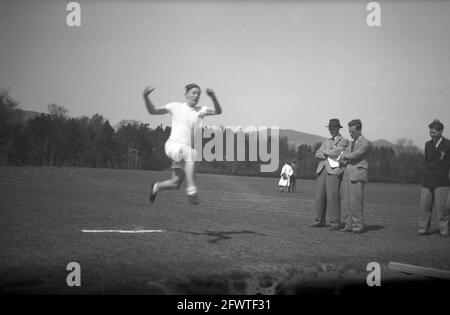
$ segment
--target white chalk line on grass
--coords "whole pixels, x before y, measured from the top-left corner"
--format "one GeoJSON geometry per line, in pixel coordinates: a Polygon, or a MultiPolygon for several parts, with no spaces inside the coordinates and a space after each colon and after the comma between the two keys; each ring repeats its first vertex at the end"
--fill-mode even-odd
{"type": "Polygon", "coordinates": [[[87,230],[83,229],[82,232],[87,233],[130,233],[128,234],[137,233],[158,233],[165,232],[165,230],[87,230]]]}

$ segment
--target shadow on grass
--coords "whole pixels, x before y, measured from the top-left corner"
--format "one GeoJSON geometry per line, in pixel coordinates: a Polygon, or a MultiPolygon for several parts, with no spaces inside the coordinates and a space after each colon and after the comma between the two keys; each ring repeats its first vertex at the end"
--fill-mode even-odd
{"type": "Polygon", "coordinates": [[[248,234],[262,236],[267,236],[264,234],[251,231],[244,230],[242,231],[207,231],[201,232],[183,231],[179,231],[177,232],[195,235],[204,235],[213,237],[213,239],[209,239],[208,242],[214,244],[219,242],[219,241],[231,239],[233,238],[228,235],[244,234],[248,234]]]}
{"type": "Polygon", "coordinates": [[[368,225],[363,229],[367,232],[371,231],[375,231],[380,230],[385,228],[385,226],[379,225],[368,225]]]}
{"type": "Polygon", "coordinates": [[[429,234],[430,235],[440,235],[440,229],[438,228],[434,228],[436,229],[430,229],[429,234]]]}

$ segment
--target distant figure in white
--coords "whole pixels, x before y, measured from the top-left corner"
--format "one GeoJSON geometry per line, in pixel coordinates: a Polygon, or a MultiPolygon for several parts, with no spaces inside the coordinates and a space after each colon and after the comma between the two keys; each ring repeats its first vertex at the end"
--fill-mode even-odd
{"type": "Polygon", "coordinates": [[[287,161],[286,161],[281,171],[279,183],[279,186],[280,192],[287,191],[289,191],[290,182],[290,178],[293,174],[294,173],[292,168],[287,161]]]}
{"type": "Polygon", "coordinates": [[[155,88],[150,86],[144,89],[143,95],[147,109],[151,115],[155,115],[171,113],[172,118],[171,133],[169,138],[165,144],[165,153],[172,161],[172,175],[171,179],[161,182],[156,182],[152,184],[149,197],[150,202],[154,202],[158,191],[168,189],[179,189],[185,177],[187,184],[186,192],[190,203],[197,204],[199,203],[196,186],[194,181],[195,169],[195,158],[197,153],[194,147],[193,139],[201,127],[200,121],[207,115],[216,115],[221,114],[222,110],[220,105],[213,90],[206,88],[206,92],[213,102],[214,108],[196,106],[200,98],[201,90],[197,84],[188,84],[185,88],[185,94],[186,102],[182,103],[176,102],[169,103],[161,107],[156,108],[149,97],[155,88]]]}

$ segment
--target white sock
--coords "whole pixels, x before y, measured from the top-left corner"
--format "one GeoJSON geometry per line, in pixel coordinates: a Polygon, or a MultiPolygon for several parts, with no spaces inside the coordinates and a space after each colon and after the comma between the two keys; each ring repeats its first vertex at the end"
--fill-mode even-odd
{"type": "Polygon", "coordinates": [[[191,187],[187,187],[186,190],[187,195],[192,195],[197,193],[197,189],[196,186],[189,186],[191,187]]]}

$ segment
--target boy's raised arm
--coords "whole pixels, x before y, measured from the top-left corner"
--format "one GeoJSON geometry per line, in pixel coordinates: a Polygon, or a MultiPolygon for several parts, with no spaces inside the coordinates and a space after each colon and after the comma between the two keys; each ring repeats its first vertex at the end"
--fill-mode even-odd
{"type": "Polygon", "coordinates": [[[146,107],[149,113],[153,115],[165,114],[169,112],[168,111],[166,108],[156,108],[150,99],[149,94],[153,92],[155,89],[155,87],[151,86],[144,88],[144,90],[143,95],[146,107]]]}
{"type": "Polygon", "coordinates": [[[208,88],[206,91],[207,94],[211,99],[213,103],[214,107],[214,109],[208,109],[206,113],[206,115],[218,115],[222,113],[222,110],[219,102],[218,101],[214,91],[213,90],[208,88]]]}

